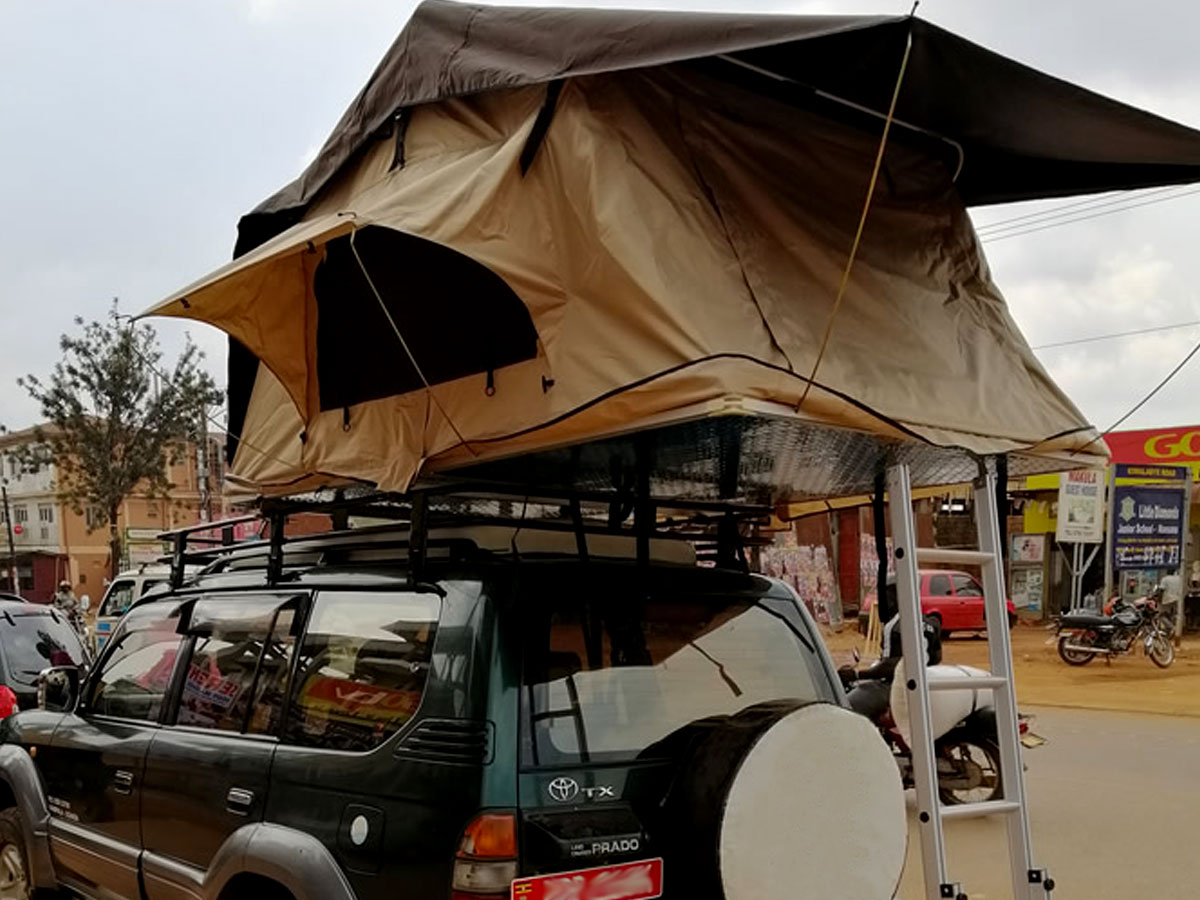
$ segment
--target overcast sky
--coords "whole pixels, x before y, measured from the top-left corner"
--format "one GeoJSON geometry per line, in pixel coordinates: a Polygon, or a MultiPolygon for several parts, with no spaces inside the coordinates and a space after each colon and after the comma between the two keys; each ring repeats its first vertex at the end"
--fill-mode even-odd
{"type": "MultiPolygon", "coordinates": [[[[0,422],[13,429],[34,423],[38,411],[14,383],[19,374],[47,372],[58,357],[57,340],[75,316],[101,317],[115,296],[125,311],[136,312],[229,258],[238,217],[301,171],[407,19],[414,5],[404,0],[170,0],[0,1],[0,422]]],[[[1032,345],[1200,319],[1200,249],[1195,245],[1199,194],[986,244],[996,279],[1032,345]]],[[[1100,0],[925,0],[918,14],[990,48],[1128,102],[1200,128],[1200,3],[1100,0]]],[[[1097,426],[1105,428],[1159,381],[1200,338],[1200,326],[1138,337],[1038,352],[1051,373],[1097,426]]],[[[625,2],[598,5],[815,13],[908,12],[908,1],[826,0],[822,2],[625,2]]],[[[1125,427],[1189,424],[1200,421],[1200,357],[1125,427]]],[[[168,353],[176,351],[189,329],[223,385],[224,338],[206,327],[157,320],[168,353]]],[[[977,210],[978,226],[1064,205],[1060,202],[977,210]]]]}

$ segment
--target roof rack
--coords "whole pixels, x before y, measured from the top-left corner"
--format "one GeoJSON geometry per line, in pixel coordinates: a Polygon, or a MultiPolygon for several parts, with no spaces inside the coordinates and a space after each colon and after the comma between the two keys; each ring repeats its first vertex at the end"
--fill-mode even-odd
{"type": "Polygon", "coordinates": [[[588,559],[587,535],[631,536],[636,542],[637,563],[649,564],[651,539],[685,540],[696,546],[697,558],[715,563],[718,567],[749,571],[747,551],[769,542],[756,533],[772,514],[770,506],[725,500],[679,500],[651,496],[648,470],[622,480],[617,490],[572,490],[560,487],[526,489],[500,483],[448,480],[419,487],[404,495],[381,493],[365,488],[323,489],[307,495],[260,500],[258,512],[215,522],[205,522],[159,534],[160,539],[172,542],[170,584],[174,590],[182,585],[187,563],[210,562],[237,549],[263,545],[232,540],[232,526],[257,521],[267,524],[267,582],[274,585],[283,577],[285,526],[290,515],[321,512],[330,516],[336,532],[348,530],[350,516],[408,524],[409,570],[414,583],[422,581],[431,527],[471,524],[574,532],[580,560],[588,559]],[[210,536],[216,530],[224,532],[220,538],[210,536]]]}

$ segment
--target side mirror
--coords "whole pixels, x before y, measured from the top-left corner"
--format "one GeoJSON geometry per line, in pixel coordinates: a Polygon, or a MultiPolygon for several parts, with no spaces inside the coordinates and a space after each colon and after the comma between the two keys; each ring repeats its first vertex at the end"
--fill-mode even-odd
{"type": "Polygon", "coordinates": [[[45,669],[39,674],[37,682],[37,692],[38,708],[43,710],[68,712],[74,709],[78,700],[81,681],[81,672],[76,666],[59,666],[45,669]]]}

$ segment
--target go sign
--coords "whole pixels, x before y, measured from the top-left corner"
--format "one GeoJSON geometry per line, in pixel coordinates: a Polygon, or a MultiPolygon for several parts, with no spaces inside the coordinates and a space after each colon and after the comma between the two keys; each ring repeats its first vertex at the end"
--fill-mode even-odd
{"type": "Polygon", "coordinates": [[[1173,459],[1193,459],[1200,458],[1200,430],[1194,430],[1183,433],[1177,432],[1165,432],[1154,435],[1144,442],[1144,452],[1148,458],[1164,460],[1173,459]]]}

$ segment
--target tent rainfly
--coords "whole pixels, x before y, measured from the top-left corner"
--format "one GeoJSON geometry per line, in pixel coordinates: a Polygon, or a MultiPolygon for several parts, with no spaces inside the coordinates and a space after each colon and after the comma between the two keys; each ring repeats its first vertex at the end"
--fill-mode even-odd
{"type": "Polygon", "coordinates": [[[1200,180],[1200,133],[1056,80],[913,17],[795,17],[481,7],[430,0],[418,10],[304,174],[241,220],[237,259],[164,300],[149,312],[206,321],[230,334],[231,481],[266,496],[353,482],[396,491],[448,474],[612,488],[622,461],[635,451],[655,454],[655,491],[781,503],[868,490],[882,454],[912,459],[918,485],[964,480],[980,455],[1008,454],[1017,471],[1090,465],[1104,459],[1104,444],[1034,357],[991,279],[967,206],[1200,180]]]}

